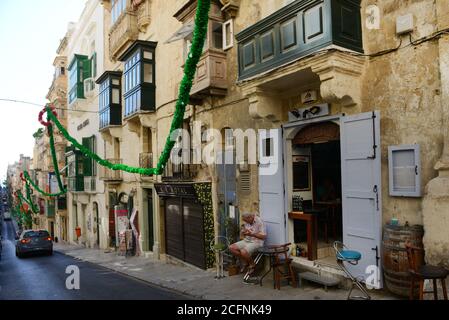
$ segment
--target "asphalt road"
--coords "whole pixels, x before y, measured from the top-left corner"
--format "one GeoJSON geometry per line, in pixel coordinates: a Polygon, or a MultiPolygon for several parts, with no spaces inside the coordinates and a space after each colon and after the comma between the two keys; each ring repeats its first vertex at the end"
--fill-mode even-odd
{"type": "Polygon", "coordinates": [[[15,256],[15,247],[14,228],[11,221],[3,221],[3,250],[0,262],[0,300],[161,300],[186,299],[186,297],[151,285],[90,263],[79,261],[60,253],[54,252],[53,256],[32,256],[20,259],[15,256]],[[66,273],[66,267],[76,265],[80,271],[80,290],[70,290],[66,288],[66,279],[71,275],[66,273]]]}

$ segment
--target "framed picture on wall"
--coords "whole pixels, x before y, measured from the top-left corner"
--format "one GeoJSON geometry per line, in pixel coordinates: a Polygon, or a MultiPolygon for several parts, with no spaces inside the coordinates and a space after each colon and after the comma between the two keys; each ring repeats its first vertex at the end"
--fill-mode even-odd
{"type": "Polygon", "coordinates": [[[293,164],[293,191],[311,191],[311,167],[310,156],[300,155],[294,155],[292,160],[293,164]]]}

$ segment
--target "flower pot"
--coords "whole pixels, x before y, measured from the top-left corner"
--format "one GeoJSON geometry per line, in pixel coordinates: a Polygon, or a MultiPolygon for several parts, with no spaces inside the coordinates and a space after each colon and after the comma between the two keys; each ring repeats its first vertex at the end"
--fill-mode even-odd
{"type": "Polygon", "coordinates": [[[76,234],[78,238],[81,237],[81,228],[80,227],[76,227],[75,230],[76,234]]]}
{"type": "Polygon", "coordinates": [[[240,274],[239,273],[239,267],[236,265],[230,265],[228,268],[228,276],[232,276],[240,274]]]}

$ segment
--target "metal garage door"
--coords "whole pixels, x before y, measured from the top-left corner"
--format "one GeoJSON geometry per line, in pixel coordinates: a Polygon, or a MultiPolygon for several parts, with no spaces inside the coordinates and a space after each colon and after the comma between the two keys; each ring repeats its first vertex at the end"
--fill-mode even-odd
{"type": "Polygon", "coordinates": [[[196,266],[205,269],[206,265],[204,238],[204,227],[203,210],[202,206],[192,199],[168,198],[166,200],[165,228],[166,242],[166,250],[168,255],[172,256],[196,266]]]}

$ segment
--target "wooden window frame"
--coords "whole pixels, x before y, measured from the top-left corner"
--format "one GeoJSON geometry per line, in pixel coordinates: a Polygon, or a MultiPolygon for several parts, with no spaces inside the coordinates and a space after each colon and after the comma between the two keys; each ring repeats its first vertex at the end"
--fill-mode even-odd
{"type": "Polygon", "coordinates": [[[229,19],[223,23],[223,30],[222,28],[223,34],[223,49],[224,51],[228,50],[234,46],[234,24],[233,19],[229,19]],[[227,39],[227,26],[229,26],[229,37],[230,41],[228,44],[227,39]]]}

